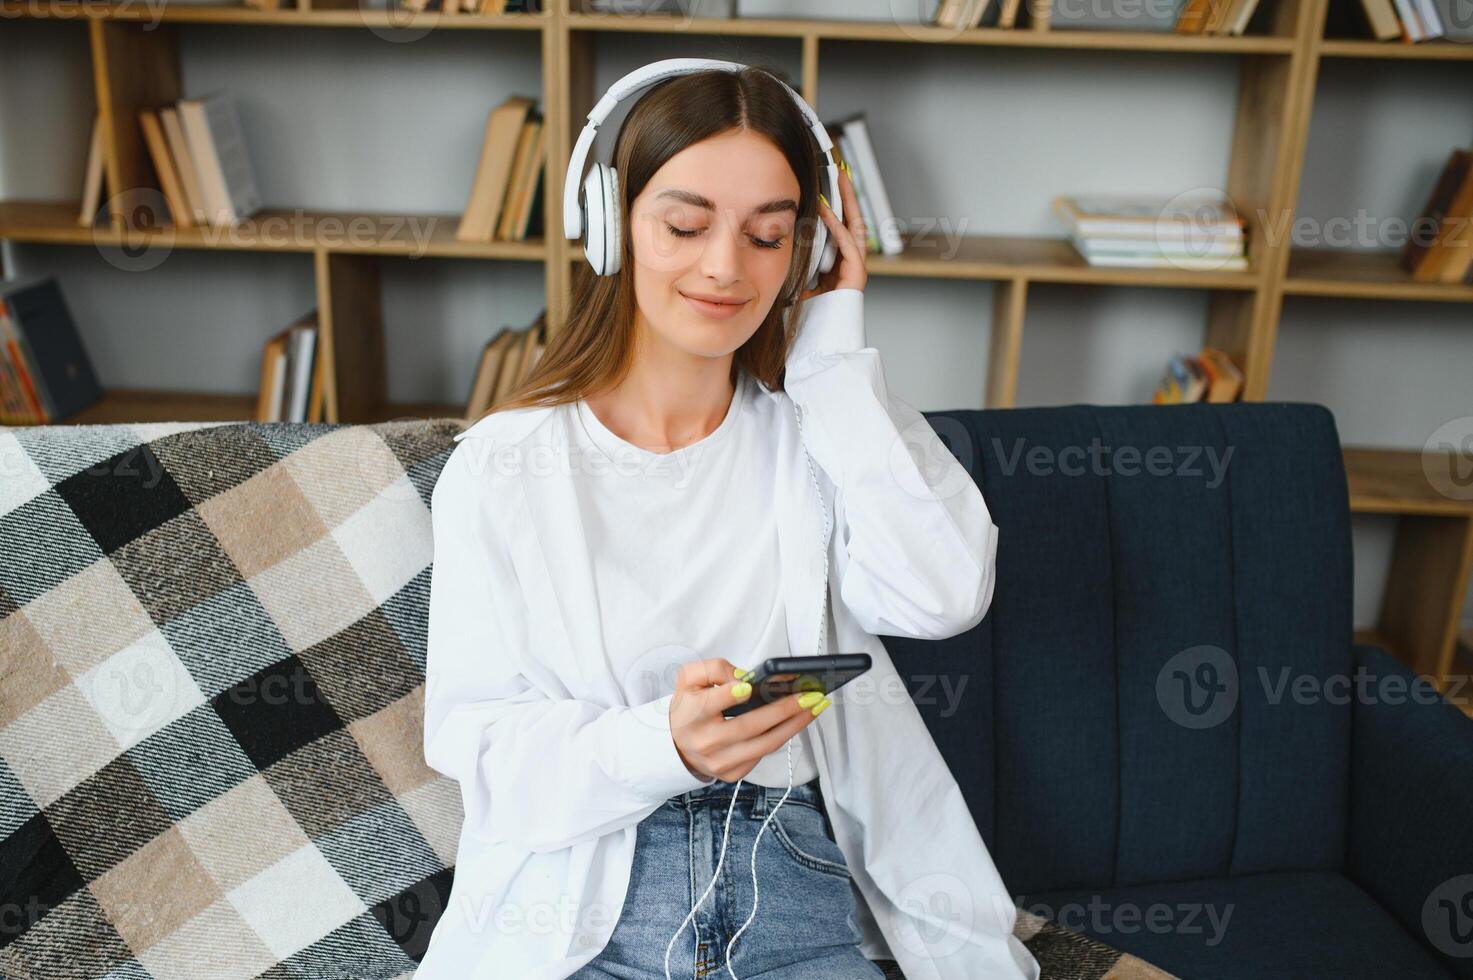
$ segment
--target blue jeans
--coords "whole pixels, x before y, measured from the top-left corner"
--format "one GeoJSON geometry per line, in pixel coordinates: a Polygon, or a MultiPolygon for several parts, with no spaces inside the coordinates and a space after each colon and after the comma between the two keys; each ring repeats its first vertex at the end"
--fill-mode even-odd
{"type": "MultiPolygon", "coordinates": [[[[760,903],[755,917],[731,948],[731,968],[740,980],[883,980],[884,973],[858,950],[862,935],[857,920],[857,891],[831,830],[816,778],[807,784],[795,785],[762,834],[756,861],[760,903]]],[[[715,874],[733,783],[720,781],[673,798],[640,822],[627,895],[610,940],[597,957],[573,975],[572,980],[664,980],[666,947],[715,874]]],[[[702,978],[730,980],[726,964],[727,949],[752,910],[752,850],[764,821],[785,790],[744,783],[731,816],[730,835],[719,878],[691,922],[686,924],[670,951],[671,980],[702,978]]]]}

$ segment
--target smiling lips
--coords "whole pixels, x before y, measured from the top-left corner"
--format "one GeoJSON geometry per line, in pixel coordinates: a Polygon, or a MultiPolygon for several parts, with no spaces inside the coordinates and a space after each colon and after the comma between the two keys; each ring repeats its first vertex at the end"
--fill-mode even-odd
{"type": "Polygon", "coordinates": [[[730,300],[718,297],[699,298],[682,292],[681,294],[696,311],[709,318],[716,319],[727,319],[733,317],[743,309],[748,300],[730,300]]]}

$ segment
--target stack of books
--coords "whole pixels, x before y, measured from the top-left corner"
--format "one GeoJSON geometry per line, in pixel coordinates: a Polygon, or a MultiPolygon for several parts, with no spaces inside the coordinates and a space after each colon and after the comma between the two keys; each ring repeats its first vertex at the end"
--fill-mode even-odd
{"type": "Polygon", "coordinates": [[[1367,33],[1377,40],[1395,40],[1407,43],[1414,43],[1441,38],[1464,43],[1473,42],[1473,16],[1469,15],[1468,0],[1359,0],[1359,4],[1331,5],[1331,13],[1327,15],[1334,23],[1333,30],[1345,29],[1350,32],[1367,33]],[[1347,18],[1355,18],[1347,23],[1347,18]]]}
{"type": "MultiPolygon", "coordinates": [[[[1053,0],[1028,0],[1025,17],[1020,17],[1020,12],[1024,12],[1024,0],[940,0],[932,22],[936,26],[958,29],[985,27],[997,29],[1014,29],[1024,26],[1037,30],[1052,27],[1053,0]]],[[[1183,34],[1243,35],[1259,6],[1259,0],[1183,0],[1176,12],[1175,31],[1183,34]]],[[[1140,29],[1133,21],[1126,29],[1140,29]]],[[[1445,3],[1456,3],[1462,0],[1436,0],[1445,3]]]]}
{"type": "Polygon", "coordinates": [[[1168,198],[1149,196],[1058,196],[1052,202],[1053,209],[1065,224],[1072,244],[1089,265],[1115,267],[1169,268],[1198,271],[1247,269],[1246,236],[1242,218],[1228,200],[1218,194],[1168,198]]]}
{"type": "Polygon", "coordinates": [[[484,346],[466,405],[466,419],[477,419],[526,380],[545,349],[545,311],[542,311],[532,325],[524,329],[503,328],[484,346]]]}
{"type": "Polygon", "coordinates": [[[0,283],[0,425],[55,424],[100,400],[103,394],[55,278],[48,276],[0,283]]]}
{"type": "Polygon", "coordinates": [[[1401,254],[1401,265],[1416,281],[1450,283],[1473,283],[1473,151],[1455,148],[1450,155],[1401,254]]]}
{"type": "Polygon", "coordinates": [[[313,309],[268,339],[263,349],[259,386],[254,422],[319,422],[323,420],[323,362],[318,353],[318,312],[313,309]]]}
{"type": "MultiPolygon", "coordinates": [[[[198,99],[183,99],[174,104],[139,110],[138,123],[173,224],[182,229],[208,225],[233,225],[261,210],[263,205],[234,102],[228,94],[217,92],[198,99]]],[[[90,228],[99,213],[104,177],[100,118],[95,116],[78,222],[90,228]]]]}
{"type": "Polygon", "coordinates": [[[824,124],[833,145],[832,153],[836,164],[847,164],[860,205],[867,235],[866,248],[868,252],[898,255],[904,250],[903,240],[875,154],[864,111],[859,111],[849,116],[824,124]]]}
{"type": "Polygon", "coordinates": [[[487,120],[480,157],[466,208],[457,228],[456,237],[462,242],[519,241],[542,234],[541,222],[544,165],[546,158],[546,132],[542,114],[533,99],[514,95],[492,109],[487,120]]]}
{"type": "MultiPolygon", "coordinates": [[[[936,26],[958,29],[985,27],[1001,29],[1013,29],[1020,26],[1019,15],[1023,0],[940,0],[932,22],[936,26]]],[[[1049,20],[1050,0],[1030,0],[1028,26],[1041,27],[1049,20]]]]}
{"type": "Polygon", "coordinates": [[[1196,356],[1178,352],[1173,354],[1152,399],[1152,404],[1174,404],[1203,401],[1215,403],[1233,402],[1242,391],[1243,377],[1241,371],[1225,353],[1212,347],[1203,347],[1196,356]]]}

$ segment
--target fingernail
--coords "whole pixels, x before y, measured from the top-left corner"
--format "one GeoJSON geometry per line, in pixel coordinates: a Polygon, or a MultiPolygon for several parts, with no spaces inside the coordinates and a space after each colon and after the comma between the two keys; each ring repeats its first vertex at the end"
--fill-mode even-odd
{"type": "Polygon", "coordinates": [[[734,668],[734,675],[739,680],[749,680],[754,674],[750,671],[739,668],[734,668]]]}
{"type": "Polygon", "coordinates": [[[821,202],[827,207],[831,207],[825,196],[820,192],[818,196],[821,202]]]}
{"type": "Polygon", "coordinates": [[[831,699],[825,698],[817,706],[812,709],[812,714],[816,717],[832,704],[831,699]]]}
{"type": "Polygon", "coordinates": [[[820,701],[824,699],[823,692],[809,691],[798,695],[797,700],[801,707],[806,708],[811,708],[820,701]]]}
{"type": "Polygon", "coordinates": [[[742,681],[732,686],[731,691],[734,698],[740,698],[745,697],[750,694],[752,689],[750,683],[742,681]]]}

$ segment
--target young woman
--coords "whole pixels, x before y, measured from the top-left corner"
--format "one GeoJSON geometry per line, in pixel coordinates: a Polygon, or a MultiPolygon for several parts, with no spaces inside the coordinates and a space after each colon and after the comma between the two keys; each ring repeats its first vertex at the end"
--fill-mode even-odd
{"type": "Polygon", "coordinates": [[[876,348],[864,345],[865,225],[847,173],[840,179],[844,222],[820,198],[819,153],[792,92],[766,69],[691,73],[659,82],[630,109],[614,147],[621,215],[621,268],[580,288],[571,316],[515,395],[460,434],[433,493],[434,557],[429,614],[424,731],[427,764],[459,781],[464,812],[453,887],[416,978],[583,979],[717,976],[779,980],[855,980],[882,976],[872,959],[893,957],[911,979],[1037,978],[1038,965],[1011,931],[1016,912],[958,788],[877,634],[944,639],[977,625],[991,603],[997,532],[979,489],[917,411],[888,393],[876,348]],[[826,699],[794,695],[728,720],[721,709],[751,696],[743,677],[768,656],[869,652],[873,668],[826,699]],[[812,292],[803,290],[818,220],[838,244],[838,259],[812,292]]]}

